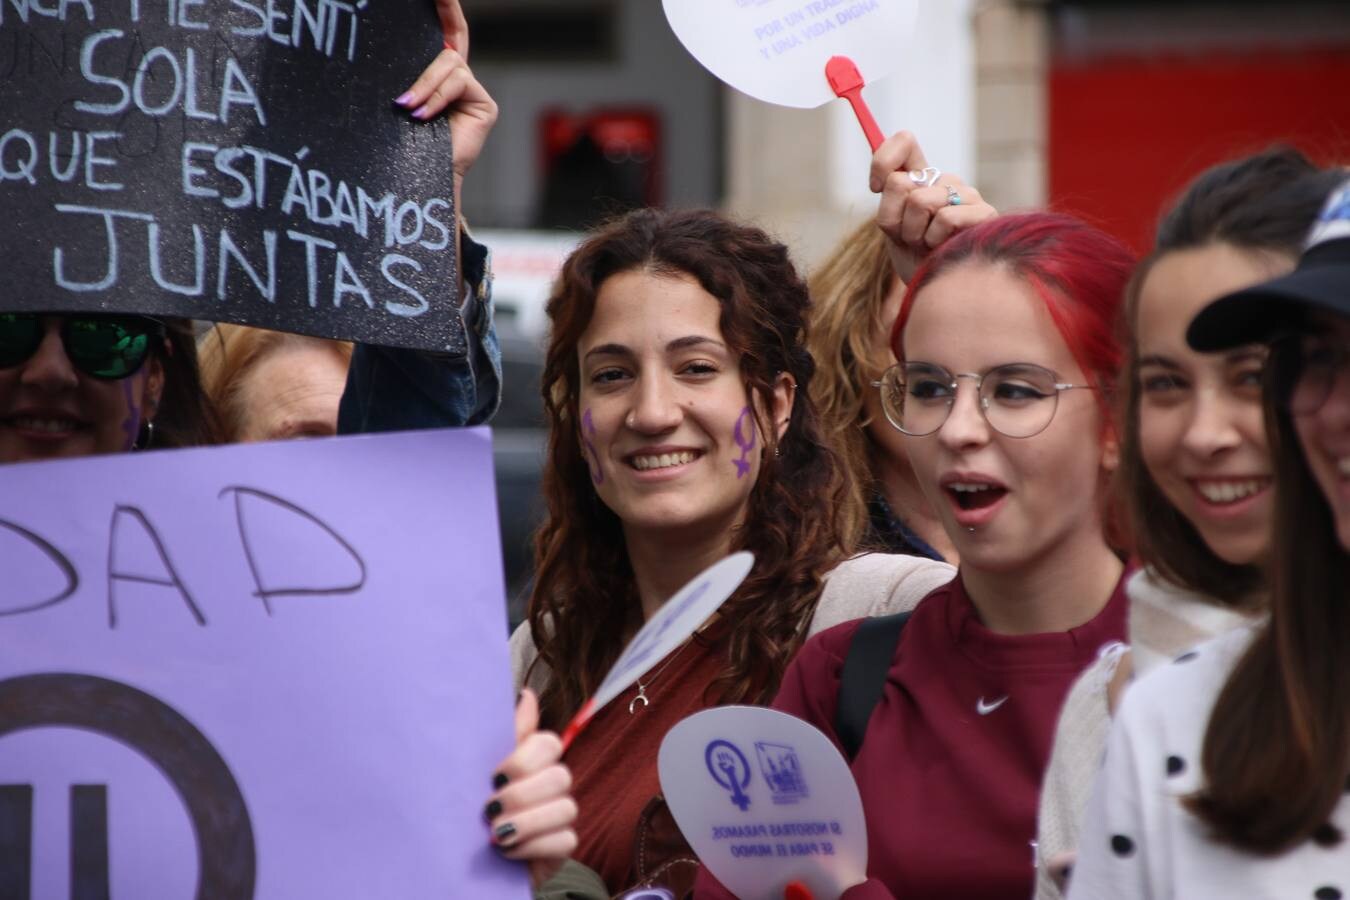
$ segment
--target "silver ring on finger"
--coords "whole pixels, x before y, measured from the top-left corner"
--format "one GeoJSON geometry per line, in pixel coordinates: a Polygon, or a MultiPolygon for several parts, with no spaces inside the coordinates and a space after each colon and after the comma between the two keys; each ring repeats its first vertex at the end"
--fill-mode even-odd
{"type": "Polygon", "coordinates": [[[946,185],[947,195],[947,205],[952,206],[956,206],[961,205],[963,201],[959,193],[953,185],[946,185]]]}
{"type": "Polygon", "coordinates": [[[935,167],[930,166],[920,170],[908,172],[908,176],[915,185],[921,187],[928,187],[934,185],[941,176],[940,170],[935,167]]]}

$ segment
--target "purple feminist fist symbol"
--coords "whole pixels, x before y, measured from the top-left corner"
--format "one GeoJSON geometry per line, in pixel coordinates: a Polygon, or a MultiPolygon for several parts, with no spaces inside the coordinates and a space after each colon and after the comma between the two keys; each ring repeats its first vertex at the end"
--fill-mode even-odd
{"type": "Polygon", "coordinates": [[[600,467],[598,455],[592,440],[597,434],[597,430],[594,425],[591,412],[588,408],[583,414],[582,423],[582,441],[583,445],[590,455],[589,463],[592,478],[595,484],[602,484],[604,480],[604,474],[600,467]]]}
{"type": "Polygon", "coordinates": [[[757,446],[757,435],[751,409],[748,405],[743,410],[736,422],[734,429],[734,438],[736,445],[740,447],[742,451],[741,457],[733,461],[736,467],[738,480],[750,473],[750,465],[748,461],[749,453],[757,446]],[[743,425],[749,421],[749,434],[748,439],[743,433],[743,425]]]}
{"type": "Polygon", "coordinates": [[[122,384],[123,392],[127,408],[127,414],[121,426],[124,434],[124,450],[130,450],[134,448],[139,433],[141,414],[140,408],[136,405],[131,382],[133,378],[122,378],[122,384]]]}

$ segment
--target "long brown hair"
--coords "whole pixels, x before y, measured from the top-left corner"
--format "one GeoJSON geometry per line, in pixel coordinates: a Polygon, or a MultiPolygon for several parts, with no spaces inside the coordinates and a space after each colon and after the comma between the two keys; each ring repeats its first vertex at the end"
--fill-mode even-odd
{"type": "Polygon", "coordinates": [[[1218,840],[1254,854],[1278,854],[1313,836],[1326,847],[1339,843],[1344,837],[1327,823],[1346,789],[1350,763],[1350,668],[1343,659],[1350,642],[1350,606],[1346,592],[1350,579],[1350,555],[1337,541],[1334,518],[1302,454],[1290,413],[1280,410],[1271,391],[1267,389],[1266,418],[1275,470],[1275,527],[1271,569],[1271,618],[1229,677],[1213,708],[1201,753],[1206,787],[1186,801],[1191,810],[1212,828],[1218,840]]]}
{"type": "Polygon", "coordinates": [[[872,454],[881,452],[868,437],[864,396],[868,383],[877,378],[894,360],[876,353],[876,337],[887,324],[881,321],[881,310],[897,279],[888,254],[888,239],[870,217],[846,236],[822,265],[812,272],[809,283],[813,300],[808,348],[820,367],[811,392],[820,414],[826,438],[839,453],[849,473],[848,503],[841,516],[846,543],[851,547],[864,536],[868,525],[867,494],[876,487],[872,454]]]}
{"type": "Polygon", "coordinates": [[[1213,167],[1196,178],[1159,223],[1153,252],[1140,263],[1128,285],[1122,327],[1128,354],[1120,391],[1121,457],[1115,480],[1115,493],[1128,519],[1138,558],[1171,582],[1228,605],[1245,605],[1267,581],[1259,566],[1231,564],[1217,556],[1181,512],[1167,500],[1144,465],[1140,444],[1139,413],[1140,399],[1138,342],[1134,339],[1141,289],[1153,266],[1169,253],[1223,243],[1246,252],[1287,256],[1291,269],[1306,234],[1330,189],[1344,177],[1336,172],[1320,173],[1304,155],[1294,149],[1277,148],[1213,167]]]}
{"type": "Polygon", "coordinates": [[[545,727],[559,728],[596,688],[642,619],[620,520],[595,494],[578,435],[579,339],[589,323],[600,288],[608,277],[631,270],[692,277],[721,304],[720,326],[728,345],[740,354],[740,373],[765,409],[772,409],[774,384],[781,373],[792,375],[798,388],[786,432],[780,442],[774,429],[760,426],[767,444],[744,524],[733,538],[733,549],[749,549],[757,559],[751,575],[723,607],[725,664],[714,685],[720,702],[763,702],[771,697],[814,612],[826,572],[843,557],[838,518],[845,491],[838,459],[821,439],[819,422],[808,393],[815,366],[803,343],[810,298],[784,247],[756,228],[734,224],[715,212],[638,210],[612,222],[581,245],[566,262],[547,306],[552,325],[541,388],[550,429],[542,486],[548,514],[536,537],[536,576],[527,616],[540,661],[551,673],[541,700],[545,727]]]}
{"type": "Polygon", "coordinates": [[[196,344],[191,320],[171,318],[164,320],[166,335],[164,345],[156,351],[164,371],[164,387],[154,419],[153,431],[143,426],[139,443],[149,449],[186,447],[216,444],[222,440],[218,416],[213,404],[203,389],[198,363],[196,344]]]}

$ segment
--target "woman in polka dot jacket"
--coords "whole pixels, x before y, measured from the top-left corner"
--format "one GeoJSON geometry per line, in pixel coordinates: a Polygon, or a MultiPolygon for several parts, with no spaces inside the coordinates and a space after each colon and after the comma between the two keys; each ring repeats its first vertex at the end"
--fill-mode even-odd
{"type": "Polygon", "coordinates": [[[1343,659],[1350,642],[1350,350],[1350,180],[1332,192],[1295,273],[1227,296],[1201,311],[1187,333],[1195,350],[1210,352],[1258,340],[1271,340],[1265,403],[1277,487],[1269,623],[1240,629],[1182,655],[1132,686],[1121,706],[1088,810],[1069,900],[1121,900],[1177,898],[1295,898],[1341,900],[1350,894],[1350,668],[1343,659]]]}
{"type": "Polygon", "coordinates": [[[1120,382],[1123,402],[1121,461],[1115,487],[1128,516],[1136,555],[1146,568],[1129,581],[1129,644],[1104,655],[1078,679],[1065,701],[1041,792],[1038,820],[1036,900],[1061,900],[1064,877],[1071,867],[1086,806],[1105,748],[1111,718],[1130,679],[1141,677],[1193,647],[1264,614],[1274,498],[1261,388],[1266,349],[1257,343],[1201,354],[1186,346],[1186,329],[1199,311],[1220,296],[1293,271],[1308,231],[1330,190],[1345,177],[1340,170],[1319,170],[1297,150],[1282,147],[1219,165],[1198,176],[1159,224],[1154,250],[1136,270],[1125,298],[1130,350],[1120,382]]]}

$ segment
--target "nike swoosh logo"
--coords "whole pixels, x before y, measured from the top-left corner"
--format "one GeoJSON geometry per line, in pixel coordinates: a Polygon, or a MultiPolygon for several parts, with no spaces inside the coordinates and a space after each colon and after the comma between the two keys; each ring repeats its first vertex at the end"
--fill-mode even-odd
{"type": "Polygon", "coordinates": [[[978,714],[985,716],[990,714],[1001,706],[1007,701],[1008,697],[1006,695],[996,700],[991,703],[987,703],[983,697],[979,698],[976,706],[978,714]]]}

